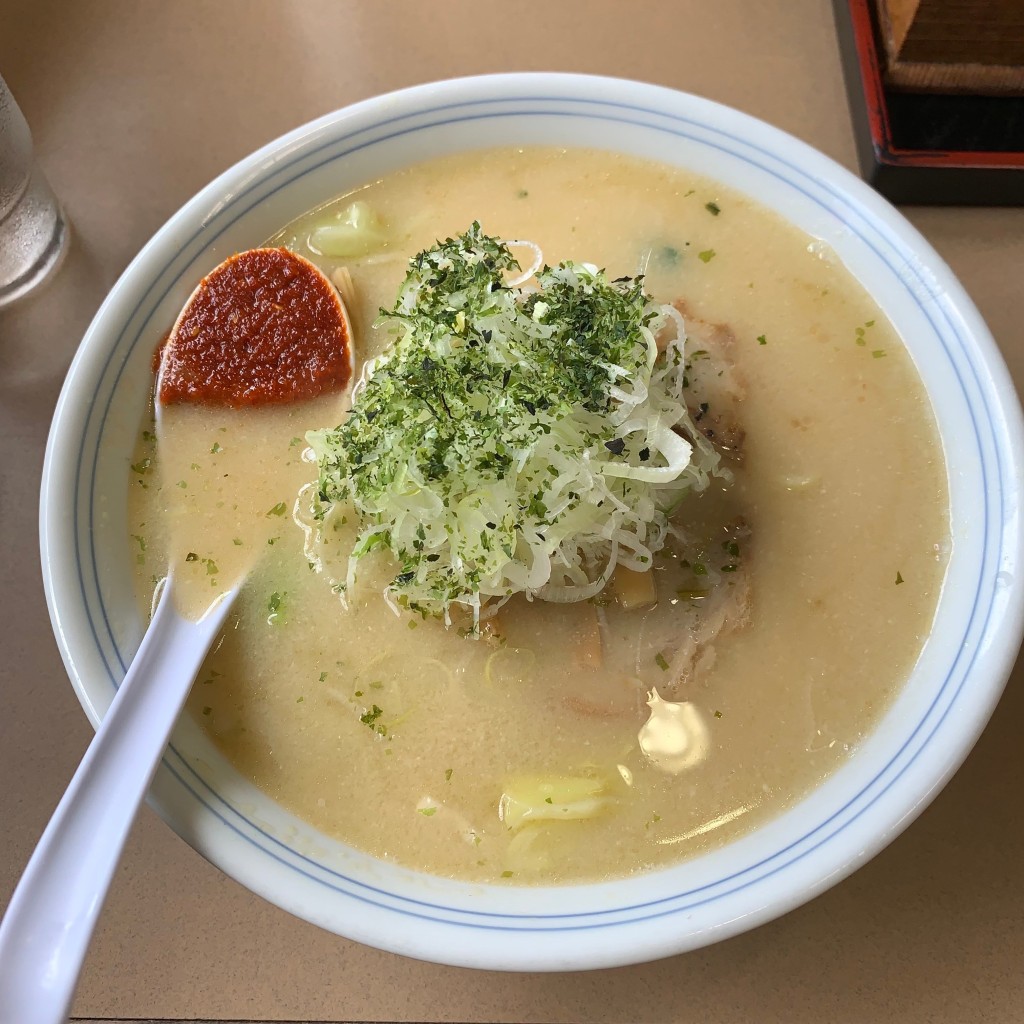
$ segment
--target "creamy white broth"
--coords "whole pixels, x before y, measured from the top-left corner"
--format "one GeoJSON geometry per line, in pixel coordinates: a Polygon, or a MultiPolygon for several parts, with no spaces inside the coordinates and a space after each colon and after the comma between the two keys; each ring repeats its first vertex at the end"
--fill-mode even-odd
{"type": "MultiPolygon", "coordinates": [[[[165,418],[161,449],[141,439],[137,459],[153,460],[130,495],[140,601],[146,605],[170,561],[191,573],[196,600],[228,581],[224,566],[254,563],[230,628],[197,680],[188,708],[243,775],[315,826],[371,853],[440,874],[526,884],[601,878],[682,859],[731,839],[791,804],[837,766],[878,720],[914,661],[933,616],[949,544],[945,471],[930,409],[899,338],[855,281],[812,240],[742,196],[683,172],[604,153],[530,149],[482,152],[424,164],[358,190],[387,225],[387,247],[347,264],[353,278],[357,369],[389,340],[370,326],[379,307],[391,305],[409,255],[479,219],[488,233],[536,241],[549,262],[570,258],[595,262],[617,277],[646,266],[648,290],[662,301],[683,299],[695,317],[732,328],[736,366],[747,385],[741,412],[745,438],[733,485],[690,498],[679,512],[693,543],[668,550],[657,566],[658,607],[626,612],[614,600],[569,607],[513,601],[494,625],[504,643],[467,638],[435,621],[394,615],[379,595],[390,566],[368,565],[346,611],[331,588],[339,567],[311,568],[292,506],[317,469],[302,459],[304,430],[335,424],[344,413],[345,395],[241,414],[198,408],[165,418]],[[501,794],[523,776],[599,778],[607,803],[592,820],[543,822],[513,834],[497,816],[501,794]],[[675,775],[652,766],[637,742],[651,688],[693,707],[708,735],[706,755],[675,775]],[[743,586],[747,623],[720,636],[682,685],[673,685],[676,641],[700,618],[693,563],[708,562],[722,587],[743,586]],[[181,528],[177,509],[189,493],[203,493],[208,515],[181,528]],[[728,544],[736,543],[742,570],[733,580],[716,571],[733,561],[728,544]],[[288,515],[266,515],[284,500],[288,515]]],[[[311,255],[304,241],[330,208],[296,222],[274,238],[331,270],[341,262],[311,255]]],[[[335,535],[340,559],[354,523],[335,535]]]]}

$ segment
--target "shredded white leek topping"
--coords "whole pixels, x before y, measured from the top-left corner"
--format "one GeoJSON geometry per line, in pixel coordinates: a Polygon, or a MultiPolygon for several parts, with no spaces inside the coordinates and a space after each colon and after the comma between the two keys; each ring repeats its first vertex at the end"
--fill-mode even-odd
{"type": "Polygon", "coordinates": [[[360,528],[341,593],[355,586],[358,561],[376,548],[389,550],[400,568],[384,592],[392,606],[450,618],[451,605],[468,606],[476,624],[516,593],[562,603],[585,600],[602,590],[618,563],[638,571],[649,569],[670,528],[668,517],[685,493],[706,488],[710,475],[727,475],[715,450],[694,426],[685,406],[685,327],[673,306],[655,304],[643,291],[642,277],[612,280],[591,264],[568,262],[540,269],[526,281],[506,242],[485,235],[476,222],[468,231],[414,257],[393,309],[382,311],[377,323],[392,326],[398,338],[383,355],[367,363],[354,389],[351,413],[340,426],[307,434],[320,467],[318,517],[343,504],[357,513],[360,528]],[[674,335],[660,355],[655,335],[664,330],[674,335]]]}

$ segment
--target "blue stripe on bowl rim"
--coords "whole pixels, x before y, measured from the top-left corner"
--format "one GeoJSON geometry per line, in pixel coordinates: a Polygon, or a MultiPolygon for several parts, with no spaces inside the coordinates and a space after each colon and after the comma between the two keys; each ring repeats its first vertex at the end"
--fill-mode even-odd
{"type": "MultiPolygon", "coordinates": [[[[302,145],[266,179],[241,191],[216,212],[219,228],[212,236],[205,221],[154,277],[154,283],[166,278],[176,262],[188,265],[187,251],[202,235],[205,249],[249,210],[296,179],[358,151],[407,135],[456,123],[522,116],[585,118],[664,132],[720,151],[748,163],[795,189],[828,213],[841,219],[900,281],[939,339],[970,411],[979,464],[984,481],[983,552],[964,640],[986,633],[995,595],[981,588],[1001,560],[1003,534],[998,528],[999,551],[990,550],[990,520],[1003,507],[1003,454],[987,404],[973,402],[969,391],[985,392],[968,344],[957,322],[918,269],[905,243],[840,190],[773,152],[700,120],[640,105],[568,96],[516,96],[436,105],[373,124],[309,148],[302,145]],[[915,280],[931,301],[924,305],[910,284],[915,280]],[[997,466],[993,481],[985,448],[990,448],[997,466]],[[966,360],[967,380],[961,372],[956,356],[966,360]],[[944,325],[937,323],[932,309],[939,312],[944,325]],[[918,273],[908,281],[907,267],[918,273]],[[825,192],[831,204],[814,192],[825,192]]],[[[963,643],[926,712],[888,762],[853,797],[818,824],[774,853],[724,878],[665,897],[631,905],[569,914],[513,914],[468,910],[404,896],[357,880],[294,850],[225,802],[172,746],[162,766],[217,820],[266,856],[339,894],[386,910],[439,923],[500,931],[574,931],[633,923],[691,910],[759,883],[814,852],[872,807],[907,771],[945,720],[979,653],[980,645],[963,643]],[[918,740],[918,745],[890,779],[885,778],[918,740]],[[946,703],[936,721],[929,722],[942,702],[946,703]]],[[[82,599],[97,650],[115,690],[123,677],[126,661],[117,644],[103,600],[93,540],[98,452],[112,399],[131,353],[147,333],[151,315],[181,278],[181,269],[155,299],[151,286],[129,314],[98,378],[105,386],[114,357],[121,351],[127,330],[148,301],[151,305],[115,373],[95,433],[95,450],[85,450],[99,409],[91,404],[80,446],[73,507],[76,560],[82,599]],[[81,536],[88,536],[90,577],[83,572],[81,536]],[[81,491],[88,486],[88,524],[80,523],[81,491]],[[87,592],[90,584],[97,596],[99,623],[87,592]],[[104,635],[118,666],[113,666],[105,648],[104,635]]]]}

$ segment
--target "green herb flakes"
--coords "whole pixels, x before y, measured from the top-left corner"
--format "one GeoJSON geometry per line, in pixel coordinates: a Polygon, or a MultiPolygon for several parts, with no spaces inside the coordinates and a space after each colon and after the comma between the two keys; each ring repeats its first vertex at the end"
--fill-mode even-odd
{"type": "Polygon", "coordinates": [[[269,614],[267,620],[268,624],[273,625],[279,622],[286,593],[273,592],[268,599],[267,606],[269,614]]]}
{"type": "Polygon", "coordinates": [[[719,206],[714,202],[709,202],[705,204],[705,209],[714,216],[718,216],[721,211],[719,206]]]}
{"type": "Polygon", "coordinates": [[[425,817],[430,817],[436,814],[437,810],[437,806],[427,806],[429,807],[418,808],[418,812],[425,817]]]}
{"type": "Polygon", "coordinates": [[[668,671],[669,667],[669,664],[663,653],[659,651],[655,656],[655,662],[662,671],[668,671]]]}
{"type": "Polygon", "coordinates": [[[767,345],[767,340],[766,335],[762,334],[756,338],[759,345],[767,345]]]}
{"type": "Polygon", "coordinates": [[[219,442],[215,442],[210,449],[210,454],[217,454],[224,450],[223,449],[219,442]]]}
{"type": "Polygon", "coordinates": [[[360,716],[360,722],[374,729],[377,721],[383,713],[383,709],[374,703],[370,710],[360,716]]]}
{"type": "Polygon", "coordinates": [[[453,768],[447,768],[444,774],[445,781],[450,783],[453,773],[453,768]]]}
{"type": "Polygon", "coordinates": [[[716,253],[712,248],[698,253],[698,258],[706,264],[710,262],[715,257],[716,253]]]}
{"type": "Polygon", "coordinates": [[[868,330],[875,325],[875,320],[868,320],[861,326],[855,328],[855,344],[861,347],[865,347],[867,343],[866,336],[867,329],[868,330]]]}
{"type": "Polygon", "coordinates": [[[285,501],[280,501],[264,514],[266,517],[270,517],[274,516],[279,517],[284,516],[287,508],[285,501]]]}
{"type": "Polygon", "coordinates": [[[392,309],[383,311],[377,323],[398,335],[362,383],[349,415],[339,426],[307,434],[320,468],[316,515],[323,520],[336,504],[356,513],[360,525],[339,594],[354,588],[358,561],[376,550],[389,554],[398,567],[384,594],[395,609],[447,618],[454,603],[473,613],[472,633],[477,632],[481,604],[518,592],[582,601],[601,588],[614,568],[614,552],[663,543],[668,514],[686,493],[702,490],[720,470],[720,456],[692,422],[681,398],[685,369],[678,344],[657,355],[651,339],[673,319],[667,307],[655,304],[634,277],[612,280],[589,264],[568,262],[539,269],[524,286],[507,283],[522,270],[507,245],[474,223],[465,233],[415,255],[392,309]],[[430,495],[430,502],[408,514],[409,479],[430,495]],[[643,439],[620,427],[640,417],[650,425],[643,439]]]}
{"type": "Polygon", "coordinates": [[[198,561],[198,555],[194,552],[187,552],[185,559],[186,562],[194,562],[198,561]]]}
{"type": "Polygon", "coordinates": [[[895,585],[899,585],[905,582],[899,570],[897,572],[895,581],[895,585]]]}

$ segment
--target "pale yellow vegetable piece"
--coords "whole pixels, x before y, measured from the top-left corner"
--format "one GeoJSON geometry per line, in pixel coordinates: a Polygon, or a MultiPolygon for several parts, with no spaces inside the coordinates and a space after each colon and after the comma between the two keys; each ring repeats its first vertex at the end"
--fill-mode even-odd
{"type": "Polygon", "coordinates": [[[341,258],[362,256],[381,247],[385,237],[385,231],[377,216],[366,202],[356,201],[349,205],[333,220],[314,229],[309,235],[309,245],[315,251],[328,257],[341,258]]]}
{"type": "Polygon", "coordinates": [[[488,687],[520,686],[529,681],[536,666],[536,657],[532,650],[527,648],[501,647],[489,655],[484,667],[484,681],[488,687]]]}
{"type": "Polygon", "coordinates": [[[538,873],[551,867],[552,860],[548,830],[550,826],[533,825],[523,828],[513,836],[509,842],[505,853],[504,864],[506,868],[518,873],[538,873]]]}
{"type": "Polygon", "coordinates": [[[346,312],[351,320],[350,311],[355,306],[356,291],[349,268],[345,266],[335,267],[331,273],[330,278],[340,295],[346,312]]]}
{"type": "Polygon", "coordinates": [[[572,776],[532,777],[517,778],[506,786],[499,803],[499,816],[508,829],[515,831],[526,824],[539,821],[579,820],[597,817],[608,804],[605,781],[597,778],[572,776]]]}

